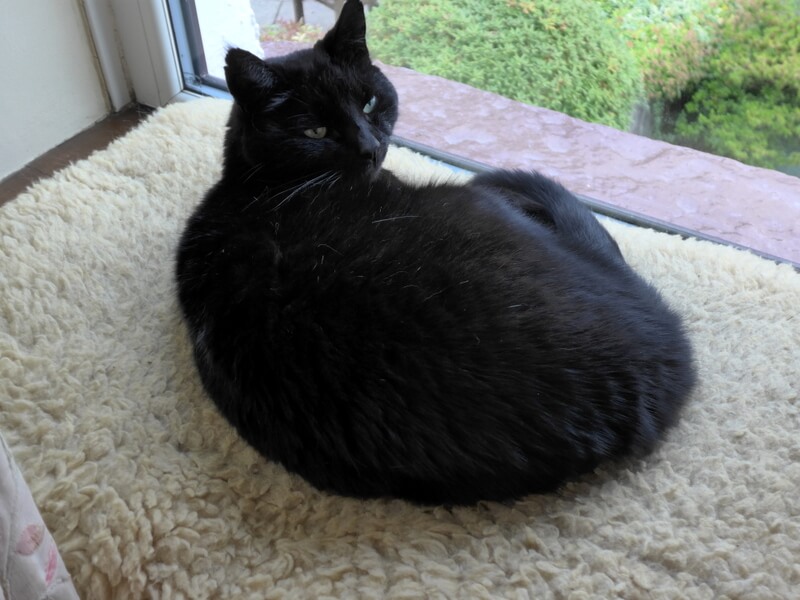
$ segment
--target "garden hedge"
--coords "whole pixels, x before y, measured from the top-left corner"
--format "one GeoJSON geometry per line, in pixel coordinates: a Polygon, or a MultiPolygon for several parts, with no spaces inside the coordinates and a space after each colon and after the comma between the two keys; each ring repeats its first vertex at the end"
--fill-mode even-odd
{"type": "Polygon", "coordinates": [[[631,122],[634,104],[642,97],[641,79],[633,54],[608,19],[601,6],[581,0],[427,0],[423,3],[404,0],[381,0],[380,5],[370,11],[368,37],[372,54],[384,62],[462,82],[524,102],[556,110],[581,119],[627,129],[631,122]]]}

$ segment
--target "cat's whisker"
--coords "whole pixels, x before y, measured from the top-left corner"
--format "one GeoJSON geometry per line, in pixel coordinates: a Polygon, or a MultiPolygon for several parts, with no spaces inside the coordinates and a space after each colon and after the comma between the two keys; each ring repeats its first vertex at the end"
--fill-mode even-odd
{"type": "Polygon", "coordinates": [[[313,205],[323,192],[329,191],[341,178],[341,174],[335,172],[331,172],[333,173],[324,181],[319,184],[319,189],[316,195],[312,199],[309,204],[309,206],[313,205]]]}
{"type": "Polygon", "coordinates": [[[329,191],[341,178],[341,173],[334,172],[326,181],[321,184],[321,188],[327,188],[329,191]]]}
{"type": "Polygon", "coordinates": [[[320,184],[320,188],[318,192],[311,201],[308,205],[312,205],[316,200],[326,189],[329,190],[341,179],[341,174],[334,172],[328,179],[320,184]]]}
{"type": "Polygon", "coordinates": [[[243,207],[242,212],[244,212],[247,210],[257,202],[261,196],[259,195],[255,195],[252,200],[248,204],[243,207]]]}
{"type": "MultiPolygon", "coordinates": [[[[283,184],[287,186],[286,190],[277,193],[284,193],[292,190],[297,186],[293,185],[297,183],[300,185],[310,181],[307,174],[302,176],[284,181],[283,184]]],[[[321,174],[323,175],[330,171],[327,171],[321,174]]],[[[314,179],[319,176],[316,176],[311,179],[314,179]]]]}
{"type": "Polygon", "coordinates": [[[334,171],[327,171],[295,187],[285,191],[288,195],[275,206],[271,211],[275,211],[285,204],[300,193],[321,183],[324,185],[327,179],[336,174],[334,171]]]}
{"type": "Polygon", "coordinates": [[[398,220],[407,219],[414,219],[420,217],[417,215],[403,215],[381,219],[375,220],[372,221],[372,224],[376,224],[398,220]]]}
{"type": "MultiPolygon", "coordinates": [[[[276,206],[271,210],[275,210],[299,193],[316,185],[323,187],[332,185],[340,178],[339,174],[333,171],[327,171],[310,179],[305,176],[286,182],[292,184],[296,182],[302,182],[295,186],[290,185],[287,189],[277,193],[276,197],[282,194],[289,194],[276,206]]],[[[252,200],[242,208],[242,212],[246,211],[256,203],[260,199],[268,196],[269,188],[268,183],[259,194],[253,196],[252,200]]],[[[250,170],[258,171],[265,165],[259,165],[250,170]]],[[[245,182],[255,174],[252,174],[244,180],[245,182]]]]}
{"type": "Polygon", "coordinates": [[[264,163],[259,163],[244,173],[244,177],[242,182],[247,183],[251,179],[259,172],[264,168],[264,163]]]}

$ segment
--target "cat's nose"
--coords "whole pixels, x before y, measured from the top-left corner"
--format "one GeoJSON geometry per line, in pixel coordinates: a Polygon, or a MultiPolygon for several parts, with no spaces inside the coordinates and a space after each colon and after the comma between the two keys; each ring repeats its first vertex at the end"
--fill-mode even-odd
{"type": "Polygon", "coordinates": [[[365,159],[370,159],[374,160],[380,147],[380,142],[371,133],[364,131],[359,133],[358,142],[358,151],[360,156],[365,159]]]}

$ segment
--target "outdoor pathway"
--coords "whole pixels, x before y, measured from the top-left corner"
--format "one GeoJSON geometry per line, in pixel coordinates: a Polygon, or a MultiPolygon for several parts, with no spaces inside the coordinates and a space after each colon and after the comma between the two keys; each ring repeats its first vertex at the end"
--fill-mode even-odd
{"type": "MultiPolygon", "coordinates": [[[[292,0],[251,0],[251,5],[255,14],[257,22],[261,25],[272,24],[281,21],[294,21],[295,17],[292,0]]],[[[333,26],[335,19],[333,11],[319,2],[306,0],[303,4],[305,19],[306,23],[318,26],[325,30],[333,26]]]]}

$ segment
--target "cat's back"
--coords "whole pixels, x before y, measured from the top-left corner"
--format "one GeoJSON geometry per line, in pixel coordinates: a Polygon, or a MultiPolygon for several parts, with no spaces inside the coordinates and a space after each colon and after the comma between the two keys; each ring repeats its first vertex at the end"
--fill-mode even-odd
{"type": "MultiPolygon", "coordinates": [[[[179,292],[201,373],[212,396],[252,444],[306,474],[321,487],[333,486],[359,495],[376,493],[356,476],[351,483],[335,483],[313,466],[316,455],[277,446],[330,435],[339,449],[319,450],[328,459],[343,451],[338,445],[356,430],[367,441],[383,435],[432,435],[430,448],[472,431],[488,440],[505,436],[503,454],[510,459],[522,452],[533,462],[542,442],[574,455],[553,471],[538,461],[538,484],[520,482],[521,489],[545,488],[567,471],[580,472],[598,456],[614,454],[630,446],[648,446],[672,420],[677,406],[692,382],[691,353],[678,320],[654,291],[623,264],[592,260],[574,250],[554,229],[508,204],[501,195],[480,186],[408,186],[389,176],[364,185],[344,185],[298,195],[279,207],[216,186],[190,220],[181,243],[178,264],[179,292]],[[295,438],[251,428],[250,421],[270,414],[277,427],[288,418],[298,427],[295,438]],[[308,431],[284,411],[298,411],[330,432],[308,431]],[[462,421],[451,431],[453,417],[462,421]]],[[[376,464],[389,460],[403,445],[383,437],[376,464]]],[[[413,452],[403,460],[427,461],[413,452]]],[[[486,457],[499,450],[485,446],[486,457]]],[[[523,462],[513,469],[535,468],[523,462]]]]}
{"type": "MultiPolygon", "coordinates": [[[[471,186],[442,185],[410,186],[387,174],[372,182],[354,182],[299,194],[291,199],[254,199],[222,183],[212,190],[190,221],[182,240],[178,263],[179,290],[186,311],[202,315],[224,334],[275,336],[302,331],[311,338],[335,331],[348,340],[359,338],[359,347],[403,345],[410,342],[406,334],[415,332],[414,351],[428,355],[481,341],[481,352],[502,356],[510,347],[521,364],[551,350],[544,344],[531,344],[529,339],[549,339],[554,345],[574,345],[576,329],[596,328],[608,341],[616,337],[608,323],[641,322],[645,313],[669,315],[652,290],[626,269],[614,268],[576,254],[552,229],[516,209],[490,190],[471,186]]],[[[598,348],[607,342],[598,334],[598,348]]]]}

